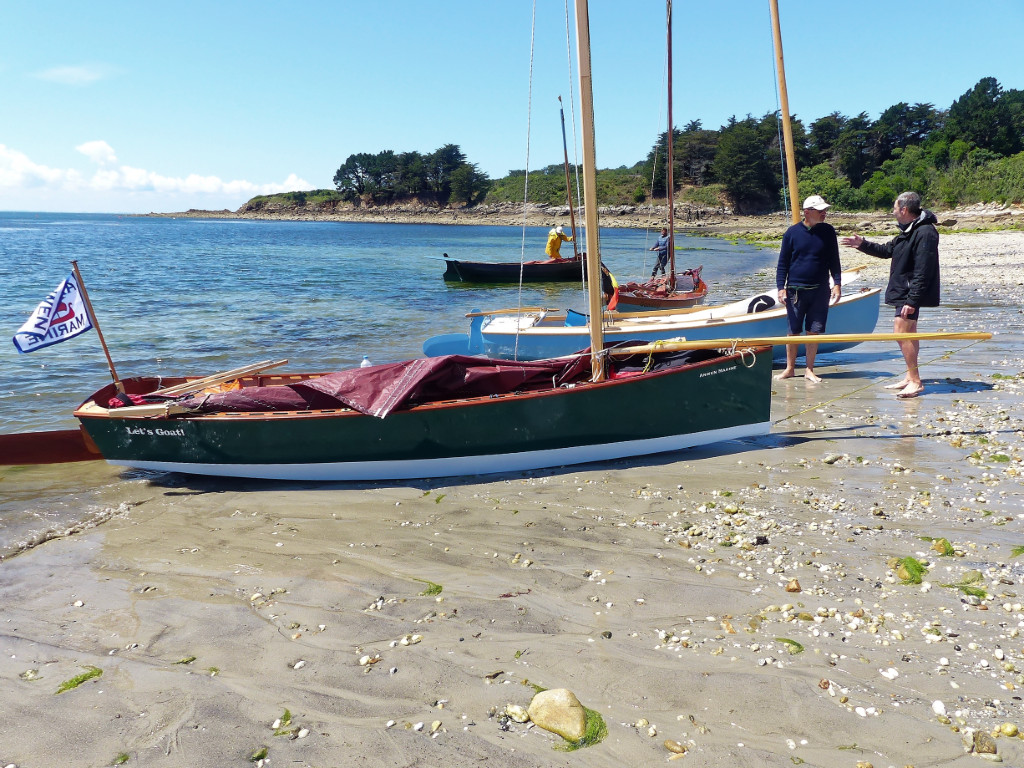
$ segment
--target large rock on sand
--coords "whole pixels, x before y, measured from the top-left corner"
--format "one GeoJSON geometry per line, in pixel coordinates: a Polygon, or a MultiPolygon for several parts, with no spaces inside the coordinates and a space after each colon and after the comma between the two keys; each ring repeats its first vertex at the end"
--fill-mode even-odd
{"type": "Polygon", "coordinates": [[[561,736],[569,741],[576,742],[584,737],[586,730],[586,714],[585,709],[573,693],[566,689],[551,689],[536,694],[528,708],[529,717],[537,726],[561,736]]]}

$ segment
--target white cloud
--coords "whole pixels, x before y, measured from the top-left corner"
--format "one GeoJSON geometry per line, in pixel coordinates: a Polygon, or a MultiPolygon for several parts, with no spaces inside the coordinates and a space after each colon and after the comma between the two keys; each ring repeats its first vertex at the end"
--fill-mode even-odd
{"type": "Polygon", "coordinates": [[[116,155],[112,147],[103,140],[86,142],[74,148],[81,153],[99,165],[109,165],[117,162],[116,155]]]}
{"type": "MultiPolygon", "coordinates": [[[[0,144],[0,193],[19,207],[40,194],[72,196],[78,206],[87,205],[90,210],[120,210],[126,195],[135,201],[134,205],[144,205],[153,210],[170,210],[167,206],[208,207],[236,207],[255,195],[314,189],[314,185],[291,173],[284,181],[259,184],[245,180],[223,180],[217,176],[194,174],[180,177],[168,176],[152,171],[127,165],[118,165],[115,151],[106,141],[97,140],[80,144],[75,149],[101,167],[90,175],[73,168],[57,169],[36,163],[23,153],[0,144]]],[[[5,200],[0,198],[0,207],[4,206],[5,200]]]]}
{"type": "Polygon", "coordinates": [[[62,84],[76,86],[90,85],[106,76],[105,68],[93,66],[62,66],[52,68],[35,73],[35,77],[39,79],[62,84]]]}
{"type": "Polygon", "coordinates": [[[0,187],[35,187],[51,185],[61,185],[68,177],[68,172],[35,163],[23,153],[0,144],[0,187]]]}

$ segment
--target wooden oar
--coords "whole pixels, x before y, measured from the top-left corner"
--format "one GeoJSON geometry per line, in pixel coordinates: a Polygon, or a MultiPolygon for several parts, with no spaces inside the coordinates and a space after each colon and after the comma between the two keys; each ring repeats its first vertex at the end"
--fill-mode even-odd
{"type": "Polygon", "coordinates": [[[678,351],[697,349],[713,349],[739,347],[752,347],[807,344],[854,343],[871,341],[934,340],[984,340],[992,338],[992,334],[985,332],[932,332],[930,333],[881,333],[859,334],[828,334],[770,337],[759,337],[701,340],[688,341],[684,338],[653,342],[646,344],[628,347],[620,347],[605,350],[608,355],[621,356],[632,354],[647,354],[653,352],[678,351]]]}
{"type": "Polygon", "coordinates": [[[467,313],[464,317],[471,318],[507,314],[531,313],[552,312],[559,312],[558,308],[528,307],[521,308],[511,308],[467,313]]]}
{"type": "Polygon", "coordinates": [[[81,429],[72,429],[0,435],[0,465],[23,465],[48,464],[98,460],[102,459],[95,447],[91,448],[81,429]]]}
{"type": "Polygon", "coordinates": [[[287,363],[287,359],[275,361],[268,360],[201,378],[188,381],[184,383],[155,391],[148,394],[157,395],[175,395],[196,390],[242,377],[247,375],[283,365],[287,363]]]}

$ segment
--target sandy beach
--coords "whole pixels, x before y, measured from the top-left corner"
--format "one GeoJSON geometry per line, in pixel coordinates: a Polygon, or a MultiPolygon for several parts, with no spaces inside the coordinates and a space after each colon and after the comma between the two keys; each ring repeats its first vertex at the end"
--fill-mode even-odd
{"type": "MultiPolygon", "coordinates": [[[[367,485],[290,485],[120,472],[101,463],[0,470],[5,492],[45,499],[78,488],[103,523],[47,541],[0,562],[2,595],[0,766],[474,766],[628,765],[885,767],[972,766],[991,760],[1024,767],[1024,524],[1024,232],[942,235],[943,307],[922,312],[920,330],[985,330],[999,334],[989,342],[923,342],[921,356],[925,396],[902,402],[883,386],[904,369],[895,344],[872,342],[819,362],[820,385],[797,379],[774,382],[772,434],[670,455],[499,477],[367,485]],[[508,704],[529,705],[535,687],[569,689],[608,726],[604,741],[572,753],[560,737],[504,716],[508,704]],[[90,676],[59,694],[63,682],[90,676]]],[[[867,262],[863,284],[884,285],[888,264],[843,248],[844,267],[867,262]]],[[[877,330],[891,330],[891,309],[883,307],[877,330]]]]}

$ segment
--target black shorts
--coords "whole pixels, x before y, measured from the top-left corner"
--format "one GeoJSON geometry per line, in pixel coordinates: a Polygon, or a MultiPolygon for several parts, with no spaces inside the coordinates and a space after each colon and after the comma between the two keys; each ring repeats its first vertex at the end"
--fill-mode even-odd
{"type": "Polygon", "coordinates": [[[787,288],[787,298],[786,307],[790,334],[799,336],[804,330],[813,334],[823,333],[826,327],[831,291],[829,286],[819,286],[814,288],[799,289],[787,288]]]}
{"type": "MultiPolygon", "coordinates": [[[[916,307],[912,313],[907,317],[903,319],[907,319],[905,320],[915,321],[919,319],[920,307],[916,307]]],[[[895,307],[895,317],[900,319],[901,314],[904,304],[896,304],[895,307]]]]}

